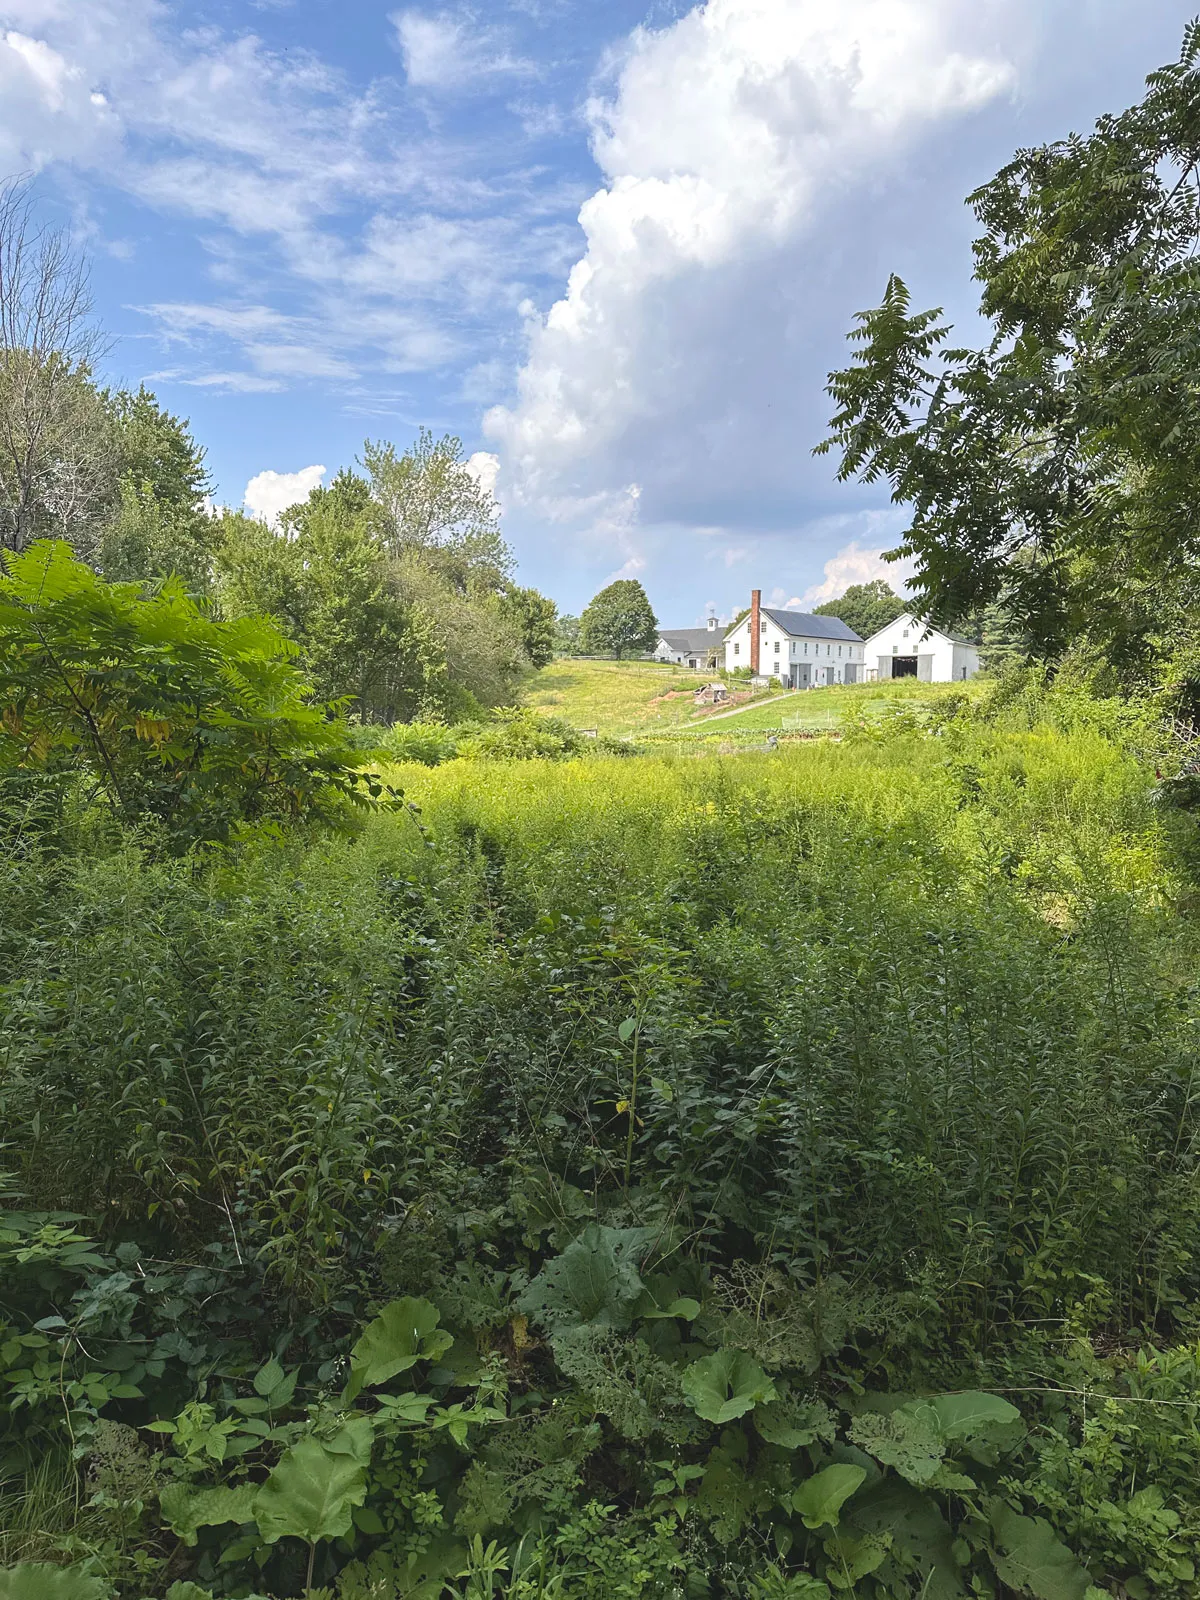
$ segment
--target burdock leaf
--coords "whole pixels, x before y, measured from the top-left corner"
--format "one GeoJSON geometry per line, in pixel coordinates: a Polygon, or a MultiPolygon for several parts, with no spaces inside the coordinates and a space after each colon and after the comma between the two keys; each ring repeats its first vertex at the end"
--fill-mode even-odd
{"type": "Polygon", "coordinates": [[[991,1551],[992,1561],[1000,1581],[1018,1592],[1035,1596],[1037,1600],[1083,1600],[1090,1583],[1089,1575],[1069,1549],[1056,1536],[1050,1524],[1043,1519],[1023,1516],[1001,1501],[993,1501],[990,1507],[991,1526],[999,1548],[991,1551]]]}
{"type": "Polygon", "coordinates": [[[826,1524],[837,1527],[842,1506],[856,1492],[867,1476],[865,1469],[849,1464],[834,1464],[820,1471],[803,1483],[794,1493],[792,1503],[807,1528],[815,1530],[826,1524]]]}
{"type": "MultiPolygon", "coordinates": [[[[301,1439],[286,1452],[258,1493],[253,1512],[264,1541],[269,1544],[289,1535],[311,1542],[345,1536],[352,1526],[352,1511],[363,1503],[366,1493],[366,1463],[358,1447],[337,1452],[313,1436],[301,1439]]],[[[340,1439],[335,1442],[351,1445],[356,1441],[340,1439]]]]}
{"type": "Polygon", "coordinates": [[[422,1360],[436,1361],[453,1343],[453,1335],[438,1328],[440,1315],[436,1307],[423,1298],[405,1297],[390,1304],[368,1324],[351,1352],[351,1371],[346,1398],[351,1400],[365,1387],[377,1386],[422,1360]]]}
{"type": "Polygon", "coordinates": [[[742,1351],[723,1349],[693,1363],[683,1373],[681,1386],[692,1407],[702,1418],[718,1424],[729,1422],[752,1410],[758,1403],[775,1399],[776,1391],[772,1382],[760,1366],[742,1351]]]}

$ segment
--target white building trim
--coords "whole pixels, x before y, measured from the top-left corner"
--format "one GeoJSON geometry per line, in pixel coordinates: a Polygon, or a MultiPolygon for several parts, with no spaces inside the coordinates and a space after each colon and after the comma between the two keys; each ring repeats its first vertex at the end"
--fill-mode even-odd
{"type": "MultiPolygon", "coordinates": [[[[788,687],[807,688],[862,681],[864,663],[863,640],[839,619],[820,617],[763,607],[760,614],[759,675],[775,678],[788,687]]],[[[725,671],[751,666],[750,642],[751,614],[747,614],[725,636],[725,671]]]]}
{"type": "Polygon", "coordinates": [[[937,628],[910,613],[905,613],[867,639],[864,646],[866,676],[874,681],[896,677],[913,677],[925,682],[966,681],[980,671],[980,657],[978,649],[967,641],[937,628]]]}

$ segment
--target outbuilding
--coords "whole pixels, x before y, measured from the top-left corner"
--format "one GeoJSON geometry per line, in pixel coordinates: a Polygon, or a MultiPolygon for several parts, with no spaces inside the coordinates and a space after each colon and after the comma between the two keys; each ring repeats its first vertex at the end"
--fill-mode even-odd
{"type": "Polygon", "coordinates": [[[866,640],[864,649],[867,676],[877,680],[912,677],[924,682],[964,681],[974,676],[981,668],[978,648],[963,637],[937,628],[910,613],[904,613],[866,640]]]}
{"type": "Polygon", "coordinates": [[[652,655],[653,659],[697,670],[710,670],[721,665],[722,640],[719,622],[715,616],[710,616],[705,628],[660,630],[652,655]]]}

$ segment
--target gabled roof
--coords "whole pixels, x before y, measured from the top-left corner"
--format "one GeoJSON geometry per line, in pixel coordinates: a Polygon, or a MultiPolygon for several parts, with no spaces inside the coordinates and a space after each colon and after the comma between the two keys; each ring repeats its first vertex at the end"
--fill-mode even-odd
{"type": "Polygon", "coordinates": [[[679,652],[704,653],[721,644],[723,636],[720,629],[710,630],[705,627],[674,630],[659,630],[658,638],[666,643],[671,649],[679,652]]]}
{"type": "Polygon", "coordinates": [[[840,619],[835,617],[786,611],[763,607],[760,612],[790,636],[860,642],[862,637],[840,619]]]}
{"type": "Polygon", "coordinates": [[[924,629],[929,633],[936,634],[956,644],[977,648],[975,642],[947,629],[940,628],[936,625],[912,613],[903,613],[878,630],[867,639],[868,644],[892,627],[901,622],[924,629]]]}

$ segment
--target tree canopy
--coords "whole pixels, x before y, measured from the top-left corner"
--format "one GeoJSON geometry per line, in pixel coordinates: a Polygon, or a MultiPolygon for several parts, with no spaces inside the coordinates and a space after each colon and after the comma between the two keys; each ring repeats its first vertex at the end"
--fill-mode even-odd
{"type": "Polygon", "coordinates": [[[911,508],[912,520],[899,548],[916,560],[919,605],[942,623],[973,613],[1003,597],[1017,629],[1038,653],[1050,655],[1085,633],[1119,664],[1144,662],[1199,597],[1200,519],[1200,24],[1191,24],[1178,60],[1150,76],[1144,99],[1123,113],[1101,117],[1093,132],[1023,151],[969,199],[983,230],[973,249],[990,339],[979,348],[955,347],[939,311],[914,311],[906,284],[892,276],[880,307],[858,316],[855,362],[829,379],[836,407],[831,436],[816,448],[840,450],[840,478],[889,483],[893,501],[911,508]]]}
{"type": "Polygon", "coordinates": [[[205,615],[177,579],[148,594],[141,584],[108,583],[75,557],[64,542],[38,542],[0,567],[0,770],[46,772],[66,765],[89,776],[96,795],[126,824],[154,817],[178,846],[225,838],[241,823],[262,819],[337,818],[348,802],[366,803],[370,781],[361,777],[344,726],[310,701],[308,685],[294,663],[295,647],[261,617],[219,622],[205,615]]]}
{"type": "Polygon", "coordinates": [[[907,609],[907,602],[895,593],[883,578],[877,578],[864,584],[850,585],[839,598],[815,607],[814,614],[839,618],[865,639],[894,620],[907,609]]]}
{"type": "Polygon", "coordinates": [[[657,619],[642,585],[636,579],[616,580],[597,594],[585,609],[580,619],[581,637],[585,649],[591,652],[613,652],[619,660],[627,652],[641,653],[653,648],[657,634],[657,619]]]}

